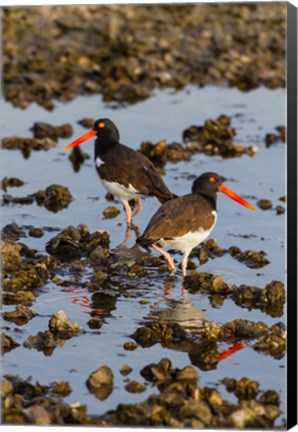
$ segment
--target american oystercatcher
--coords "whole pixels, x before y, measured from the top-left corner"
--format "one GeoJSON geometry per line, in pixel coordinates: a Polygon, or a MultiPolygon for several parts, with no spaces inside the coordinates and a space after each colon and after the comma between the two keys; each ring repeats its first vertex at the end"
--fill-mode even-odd
{"type": "Polygon", "coordinates": [[[212,172],[206,172],[199,177],[193,182],[191,194],[178,197],[163,204],[153,216],[150,221],[142,236],[138,237],[136,241],[140,245],[144,247],[151,246],[163,255],[170,271],[176,272],[174,261],[170,254],[161,248],[165,246],[171,246],[180,251],[184,254],[181,265],[184,277],[186,275],[187,261],[189,255],[192,249],[198,245],[209,236],[216,223],[217,218],[216,203],[218,191],[222,192],[239,203],[254,211],[254,207],[223,184],[223,180],[221,176],[212,172]]]}
{"type": "Polygon", "coordinates": [[[76,146],[91,138],[96,136],[94,157],[96,169],[99,175],[101,181],[106,190],[120,199],[125,207],[127,218],[127,224],[130,225],[133,218],[141,212],[142,208],[141,198],[152,196],[157,198],[162,204],[176,196],[168,188],[150,160],[142,154],[124,145],[119,142],[120,137],[118,129],[110,119],[104,118],[95,121],[93,128],[88,132],[63,148],[66,150],[76,146]],[[132,199],[137,199],[137,204],[136,209],[133,214],[128,201],[132,199]]]}

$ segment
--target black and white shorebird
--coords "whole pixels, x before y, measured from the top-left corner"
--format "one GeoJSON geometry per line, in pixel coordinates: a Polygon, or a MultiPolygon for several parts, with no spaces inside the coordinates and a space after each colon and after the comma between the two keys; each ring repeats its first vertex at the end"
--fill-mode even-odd
{"type": "Polygon", "coordinates": [[[206,172],[199,177],[193,182],[191,194],[178,197],[167,202],[162,205],[153,216],[149,222],[143,234],[137,238],[137,243],[144,247],[151,246],[163,255],[166,261],[168,268],[171,272],[176,272],[174,261],[171,255],[163,249],[163,247],[170,246],[179,251],[183,252],[184,256],[181,264],[183,275],[186,276],[187,261],[191,250],[207,238],[215,226],[217,219],[216,203],[218,191],[222,192],[249,209],[254,210],[253,206],[223,184],[223,180],[221,176],[212,172],[206,172]]]}
{"type": "Polygon", "coordinates": [[[164,203],[176,196],[168,188],[150,160],[142,154],[120,143],[120,137],[118,129],[110,119],[102,118],[95,121],[93,128],[88,132],[63,148],[66,150],[76,146],[91,138],[96,136],[94,157],[96,169],[103,185],[107,191],[119,198],[122,202],[126,211],[127,220],[127,224],[130,225],[133,218],[141,212],[142,208],[141,198],[152,196],[157,198],[160,203],[164,203]],[[137,201],[136,209],[133,214],[129,203],[132,198],[137,201]]]}

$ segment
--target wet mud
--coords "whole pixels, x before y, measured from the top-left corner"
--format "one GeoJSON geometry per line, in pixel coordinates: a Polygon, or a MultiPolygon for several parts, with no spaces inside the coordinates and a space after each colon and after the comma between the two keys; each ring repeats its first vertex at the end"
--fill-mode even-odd
{"type": "Polygon", "coordinates": [[[54,99],[68,101],[80,94],[101,93],[105,101],[123,104],[134,103],[149,97],[156,88],[171,88],[180,89],[190,83],[202,86],[209,84],[228,85],[246,91],[263,85],[273,89],[285,85],[285,63],[286,5],[282,3],[267,4],[258,3],[254,4],[216,4],[145,6],[135,5],[91,6],[5,8],[3,12],[3,29],[4,33],[3,56],[4,72],[3,76],[5,98],[17,106],[25,108],[34,101],[50,110],[54,108],[54,99]]]}

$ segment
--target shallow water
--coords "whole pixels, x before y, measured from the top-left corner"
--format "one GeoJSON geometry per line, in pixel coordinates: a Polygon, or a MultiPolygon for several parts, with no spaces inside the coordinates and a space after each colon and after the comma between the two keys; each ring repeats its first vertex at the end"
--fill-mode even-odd
{"type": "MultiPolygon", "coordinates": [[[[73,390],[66,402],[78,401],[87,405],[89,414],[101,414],[116,407],[118,403],[132,403],[144,400],[149,394],[157,391],[148,386],[146,392],[132,395],[124,390],[126,379],[118,370],[126,362],[134,369],[128,378],[144,382],[138,371],[149,363],[157,362],[164,357],[170,357],[175,367],[182,367],[196,360],[184,352],[162,348],[159,344],[149,348],[138,347],[135,351],[125,351],[122,344],[131,340],[129,336],[144,322],[160,318],[160,313],[166,314],[166,319],[187,326],[199,325],[202,317],[220,324],[239,318],[265,322],[269,326],[286,318],[273,318],[258,310],[249,310],[236,306],[232,300],[226,300],[222,306],[215,308],[211,306],[207,294],[188,295],[184,301],[181,294],[182,279],[180,270],[173,279],[152,269],[150,280],[123,277],[121,292],[112,304],[103,305],[104,324],[99,331],[89,329],[87,322],[90,318],[88,300],[92,295],[86,291],[63,288],[50,283],[39,290],[39,294],[32,308],[39,314],[22,328],[10,323],[2,322],[10,327],[9,333],[21,344],[32,334],[46,330],[50,315],[63,308],[71,321],[75,321],[85,329],[85,333],[66,341],[63,347],[57,347],[51,356],[47,357],[41,352],[19,347],[4,355],[3,374],[18,374],[24,378],[31,376],[43,384],[61,380],[68,380],[73,390]],[[113,393],[104,401],[100,401],[90,394],[85,384],[89,375],[103,364],[110,365],[115,376],[113,393]],[[145,299],[147,304],[139,303],[145,299]]],[[[85,117],[110,117],[119,127],[122,142],[137,149],[142,141],[156,141],[166,138],[168,142],[181,141],[182,131],[190,125],[203,123],[208,118],[216,118],[221,114],[232,116],[232,126],[238,131],[234,141],[247,146],[254,144],[259,148],[256,157],[243,156],[239,158],[225,159],[197,154],[189,161],[166,165],[165,182],[178,195],[190,192],[191,182],[189,175],[196,176],[205,171],[216,171],[227,178],[226,184],[253,204],[262,198],[272,199],[274,205],[286,205],[278,199],[285,194],[285,145],[280,143],[266,149],[264,138],[267,132],[273,132],[276,126],[285,125],[285,93],[284,89],[272,90],[262,88],[246,93],[233,89],[209,87],[201,88],[190,87],[180,92],[166,91],[157,93],[145,102],[119,109],[114,109],[103,104],[100,96],[80,97],[68,104],[58,104],[53,112],[48,112],[34,104],[24,111],[3,102],[3,117],[2,136],[31,136],[29,129],[36,120],[58,125],[69,122],[74,126],[74,138],[87,131],[76,122],[85,117]]],[[[14,221],[20,226],[55,227],[62,229],[69,225],[87,224],[91,232],[102,228],[110,231],[112,249],[124,239],[125,215],[120,203],[115,204],[122,212],[114,219],[103,219],[102,211],[110,204],[104,198],[105,194],[93,166],[93,145],[90,141],[81,148],[92,156],[84,163],[79,172],[75,173],[63,148],[70,140],[60,139],[57,147],[47,152],[33,152],[27,161],[19,151],[2,151],[3,176],[18,177],[27,183],[22,187],[7,190],[14,196],[24,196],[55,183],[68,186],[75,199],[68,208],[55,214],[34,204],[29,206],[12,205],[2,208],[3,226],[14,221]]],[[[197,267],[197,271],[211,272],[222,275],[228,283],[255,285],[262,288],[273,280],[285,281],[285,215],[277,216],[274,210],[251,212],[219,193],[218,202],[218,222],[211,235],[221,247],[238,246],[243,250],[249,249],[266,251],[270,264],[258,270],[249,268],[227,255],[197,267]]],[[[281,393],[281,408],[285,410],[285,359],[278,360],[255,351],[248,346],[219,363],[216,369],[208,371],[199,370],[200,385],[218,386],[224,397],[233,400],[234,396],[226,392],[220,380],[226,376],[238,378],[246,376],[260,383],[260,390],[272,389],[281,393]]],[[[155,199],[146,199],[142,213],[134,221],[142,231],[159,205],[155,199]]],[[[47,230],[41,240],[26,236],[21,241],[45,254],[45,243],[56,234],[47,230]]],[[[86,267],[86,279],[91,279],[93,270],[86,267]]],[[[4,311],[14,310],[14,306],[4,306],[4,311]]],[[[133,246],[135,237],[133,233],[129,246],[133,246]]],[[[174,256],[178,263],[181,258],[178,254],[174,256]]]]}

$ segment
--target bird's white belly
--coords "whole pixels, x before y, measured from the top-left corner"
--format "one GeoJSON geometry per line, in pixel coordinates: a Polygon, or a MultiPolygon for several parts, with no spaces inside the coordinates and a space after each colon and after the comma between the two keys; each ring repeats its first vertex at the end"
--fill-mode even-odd
{"type": "Polygon", "coordinates": [[[142,196],[130,183],[128,187],[127,187],[115,182],[109,182],[105,180],[101,179],[100,179],[103,185],[107,191],[116,196],[122,200],[128,200],[136,198],[141,198],[142,196]]]}

